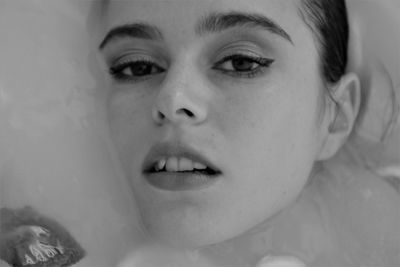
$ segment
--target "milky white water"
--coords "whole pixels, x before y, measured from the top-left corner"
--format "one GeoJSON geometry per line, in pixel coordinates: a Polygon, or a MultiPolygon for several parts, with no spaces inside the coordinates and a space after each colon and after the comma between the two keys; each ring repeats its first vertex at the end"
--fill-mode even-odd
{"type": "Polygon", "coordinates": [[[136,229],[135,215],[129,190],[113,164],[106,140],[106,136],[100,113],[96,106],[96,82],[89,66],[89,34],[86,28],[90,2],[66,1],[17,1],[0,0],[0,7],[0,102],[0,193],[1,207],[18,208],[28,205],[47,216],[55,219],[64,226],[86,250],[87,256],[77,266],[113,266],[140,237],[136,229]]]}
{"type": "MultiPolygon", "coordinates": [[[[332,162],[328,167],[328,171],[350,179],[343,180],[336,177],[328,181],[321,180],[308,190],[315,190],[307,197],[302,198],[296,207],[287,210],[287,217],[296,219],[273,222],[272,228],[260,236],[244,238],[240,244],[233,242],[205,249],[209,257],[203,257],[202,251],[178,252],[158,247],[143,246],[143,237],[139,226],[137,213],[129,186],[120,169],[107,133],[107,125],[104,113],[104,92],[101,77],[94,54],[93,40],[95,33],[90,27],[92,1],[14,0],[0,0],[0,208],[18,209],[29,206],[64,226],[86,252],[86,256],[74,266],[80,267],[139,266],[217,266],[217,262],[222,266],[255,266],[256,261],[245,262],[239,251],[252,251],[261,261],[266,251],[276,255],[292,255],[302,259],[311,266],[350,266],[393,267],[400,266],[400,186],[399,179],[400,140],[399,135],[390,138],[393,145],[387,145],[387,150],[369,158],[370,166],[377,167],[376,171],[356,170],[346,165],[346,158],[332,162]],[[389,178],[385,181],[376,177],[376,173],[389,178]],[[381,163],[386,156],[388,164],[381,163]],[[218,261],[216,254],[224,255],[218,261]]],[[[269,265],[265,259],[263,266],[303,266],[291,257],[282,259],[281,264],[269,265]]],[[[374,148],[368,147],[362,150],[358,142],[355,148],[373,156],[374,148]]],[[[394,56],[391,65],[399,64],[394,56]]],[[[390,44],[390,40],[381,40],[385,45],[390,44]]],[[[0,267],[9,265],[0,261],[0,267]]]]}

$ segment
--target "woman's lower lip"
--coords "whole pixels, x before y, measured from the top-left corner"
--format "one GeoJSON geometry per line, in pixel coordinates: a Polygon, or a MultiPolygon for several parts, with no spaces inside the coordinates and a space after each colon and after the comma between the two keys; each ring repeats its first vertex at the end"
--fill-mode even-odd
{"type": "Polygon", "coordinates": [[[155,172],[153,173],[148,173],[144,175],[146,181],[151,185],[159,189],[170,191],[175,191],[198,190],[203,189],[212,185],[218,180],[218,174],[214,175],[209,175],[200,173],[190,172],[155,172]]]}

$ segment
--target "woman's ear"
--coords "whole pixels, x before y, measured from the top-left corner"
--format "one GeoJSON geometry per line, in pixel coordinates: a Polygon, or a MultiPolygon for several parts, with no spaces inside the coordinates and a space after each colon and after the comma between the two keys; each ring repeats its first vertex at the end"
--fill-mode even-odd
{"type": "Polygon", "coordinates": [[[331,94],[331,99],[327,105],[323,126],[324,128],[322,132],[322,144],[317,157],[318,160],[325,160],[330,158],[336,154],[337,152],[346,141],[352,131],[359,112],[361,99],[361,91],[359,77],[353,73],[346,73],[341,79],[332,89],[331,94]]]}

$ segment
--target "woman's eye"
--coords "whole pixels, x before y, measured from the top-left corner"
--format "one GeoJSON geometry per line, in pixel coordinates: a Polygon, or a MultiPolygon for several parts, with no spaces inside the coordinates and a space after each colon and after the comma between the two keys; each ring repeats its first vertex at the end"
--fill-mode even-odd
{"type": "Polygon", "coordinates": [[[226,57],[219,61],[214,65],[213,69],[219,70],[225,73],[232,75],[251,77],[255,76],[260,71],[270,66],[274,61],[273,59],[243,55],[232,55],[226,57]]]}
{"type": "Polygon", "coordinates": [[[110,67],[110,74],[117,80],[133,80],[143,78],[147,76],[154,75],[164,72],[165,70],[161,67],[153,62],[143,60],[139,61],[126,62],[118,64],[114,66],[110,67]]]}

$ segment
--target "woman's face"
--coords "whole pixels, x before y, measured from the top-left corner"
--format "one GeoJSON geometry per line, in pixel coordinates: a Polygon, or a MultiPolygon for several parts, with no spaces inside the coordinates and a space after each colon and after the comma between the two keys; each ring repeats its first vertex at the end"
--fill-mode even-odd
{"type": "Polygon", "coordinates": [[[146,229],[152,236],[177,246],[201,246],[219,242],[239,235],[274,216],[297,198],[306,183],[323,138],[319,122],[321,91],[317,52],[311,32],[299,14],[299,1],[263,0],[136,0],[132,1],[111,1],[106,12],[106,37],[100,47],[111,74],[108,108],[111,131],[125,172],[131,183],[146,229]]]}

